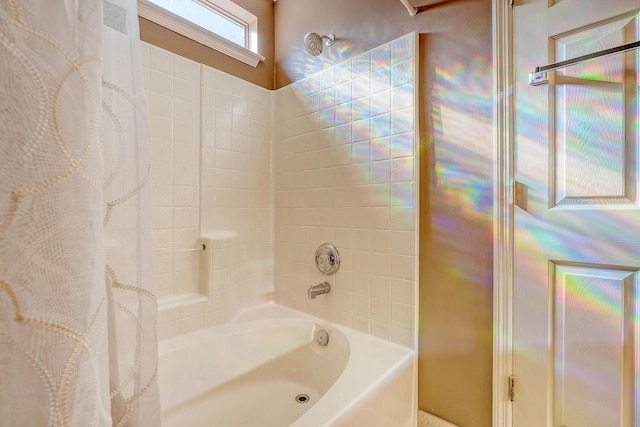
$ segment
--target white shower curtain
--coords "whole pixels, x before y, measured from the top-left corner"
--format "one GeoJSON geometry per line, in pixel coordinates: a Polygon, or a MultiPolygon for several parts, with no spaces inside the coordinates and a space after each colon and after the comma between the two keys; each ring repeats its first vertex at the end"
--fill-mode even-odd
{"type": "Polygon", "coordinates": [[[156,300],[154,287],[151,234],[148,135],[140,62],[136,0],[0,0],[0,426],[160,426],[157,383],[156,300]]]}

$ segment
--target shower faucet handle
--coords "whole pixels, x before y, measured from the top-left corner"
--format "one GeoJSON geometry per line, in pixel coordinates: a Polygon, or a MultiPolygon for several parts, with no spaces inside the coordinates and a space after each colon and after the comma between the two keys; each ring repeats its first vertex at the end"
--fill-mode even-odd
{"type": "Polygon", "coordinates": [[[315,260],[316,266],[320,272],[326,275],[331,275],[337,272],[339,268],[340,264],[340,255],[336,247],[329,243],[324,243],[318,247],[315,253],[315,260]]]}

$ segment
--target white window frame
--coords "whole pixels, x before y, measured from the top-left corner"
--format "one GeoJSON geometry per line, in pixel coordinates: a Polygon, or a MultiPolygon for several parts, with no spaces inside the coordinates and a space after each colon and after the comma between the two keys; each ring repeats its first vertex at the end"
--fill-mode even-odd
{"type": "Polygon", "coordinates": [[[197,2],[245,26],[245,43],[247,47],[242,47],[175,14],[147,0],[137,0],[139,16],[149,20],[202,44],[254,67],[260,62],[265,60],[265,57],[257,53],[257,17],[242,8],[230,0],[197,0],[197,2]]]}

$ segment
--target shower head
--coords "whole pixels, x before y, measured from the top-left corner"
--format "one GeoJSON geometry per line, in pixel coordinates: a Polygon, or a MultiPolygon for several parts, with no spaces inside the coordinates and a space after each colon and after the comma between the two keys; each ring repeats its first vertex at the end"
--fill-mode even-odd
{"type": "Polygon", "coordinates": [[[320,35],[316,33],[311,32],[306,34],[304,38],[304,44],[306,51],[310,54],[314,56],[320,55],[323,51],[323,45],[330,46],[334,44],[335,40],[335,36],[331,33],[329,36],[325,35],[320,36],[320,35]]]}

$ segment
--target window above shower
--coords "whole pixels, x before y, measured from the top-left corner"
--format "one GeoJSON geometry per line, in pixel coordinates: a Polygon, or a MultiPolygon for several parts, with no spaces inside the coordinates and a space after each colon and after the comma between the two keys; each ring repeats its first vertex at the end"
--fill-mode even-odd
{"type": "Polygon", "coordinates": [[[258,22],[257,17],[230,0],[138,0],[138,15],[218,51],[254,67],[266,58],[257,53],[258,39],[258,22]]]}

